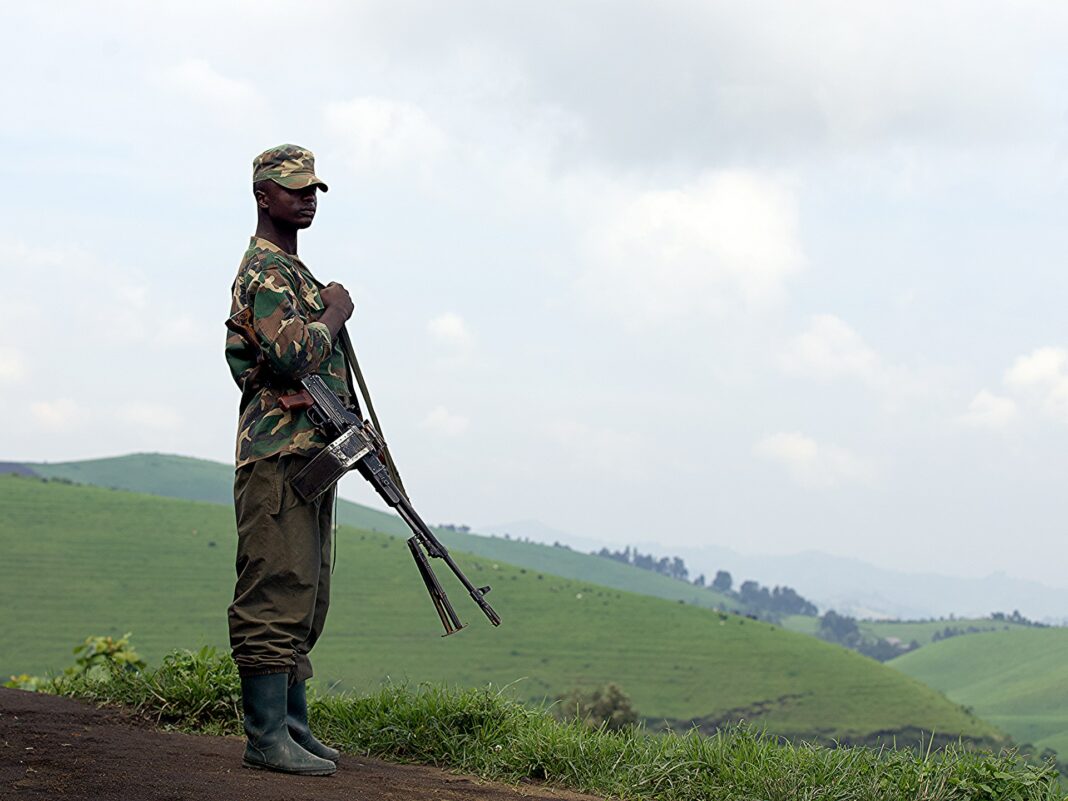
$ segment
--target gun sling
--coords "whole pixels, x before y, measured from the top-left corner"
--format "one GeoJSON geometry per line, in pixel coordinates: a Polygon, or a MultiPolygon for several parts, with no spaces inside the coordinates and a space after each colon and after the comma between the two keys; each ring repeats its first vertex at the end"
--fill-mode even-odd
{"type": "Polygon", "coordinates": [[[350,371],[346,371],[346,377],[352,397],[356,399],[356,392],[352,385],[352,379],[354,375],[372,424],[382,441],[380,450],[391,477],[399,490],[407,497],[407,494],[386,442],[384,433],[374,408],[368,388],[346,328],[343,326],[340,332],[339,339],[350,371]]]}

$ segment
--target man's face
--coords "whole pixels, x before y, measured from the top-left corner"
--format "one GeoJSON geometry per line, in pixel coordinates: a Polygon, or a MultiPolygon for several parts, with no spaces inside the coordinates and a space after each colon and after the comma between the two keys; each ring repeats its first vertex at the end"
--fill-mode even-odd
{"type": "Polygon", "coordinates": [[[278,223],[300,229],[309,228],[315,216],[317,205],[316,185],[298,189],[288,189],[268,179],[257,189],[256,196],[260,207],[266,209],[270,217],[278,223]]]}

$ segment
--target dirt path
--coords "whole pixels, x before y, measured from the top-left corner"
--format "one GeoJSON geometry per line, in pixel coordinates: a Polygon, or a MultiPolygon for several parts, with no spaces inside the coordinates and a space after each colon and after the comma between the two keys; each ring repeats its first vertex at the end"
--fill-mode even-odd
{"type": "Polygon", "coordinates": [[[243,740],[233,737],[212,737],[163,732],[120,712],[100,709],[69,699],[0,688],[0,799],[31,799],[56,801],[290,801],[519,801],[524,798],[550,801],[598,801],[592,797],[532,786],[516,789],[426,767],[397,765],[370,758],[343,755],[336,775],[324,778],[297,777],[241,768],[243,740]]]}

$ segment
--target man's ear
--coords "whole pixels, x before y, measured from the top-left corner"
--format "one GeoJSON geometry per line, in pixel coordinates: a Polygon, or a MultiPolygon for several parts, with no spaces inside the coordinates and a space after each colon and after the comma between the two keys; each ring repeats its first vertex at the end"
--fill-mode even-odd
{"type": "Polygon", "coordinates": [[[257,206],[264,209],[269,208],[270,200],[270,195],[268,191],[270,182],[267,180],[262,180],[254,183],[252,187],[257,206]]]}

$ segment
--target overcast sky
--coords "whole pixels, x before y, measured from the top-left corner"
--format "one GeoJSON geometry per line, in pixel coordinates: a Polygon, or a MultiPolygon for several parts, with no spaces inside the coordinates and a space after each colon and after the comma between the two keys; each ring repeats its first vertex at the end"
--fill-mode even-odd
{"type": "MultiPolygon", "coordinates": [[[[996,570],[1068,587],[1068,343],[1065,203],[1068,187],[1068,6],[1055,2],[326,2],[3,3],[0,233],[7,240],[0,339],[0,459],[65,460],[153,450],[231,461],[238,396],[221,355],[231,281],[256,219],[249,185],[253,155],[283,141],[315,150],[319,174],[330,184],[314,226],[300,236],[300,254],[321,279],[344,282],[357,302],[351,331],[412,498],[428,520],[485,524],[530,518],[599,540],[726,545],[747,553],[817,549],[905,569],[978,576],[996,570]]],[[[347,478],[344,494],[370,501],[358,477],[347,478]]]]}

